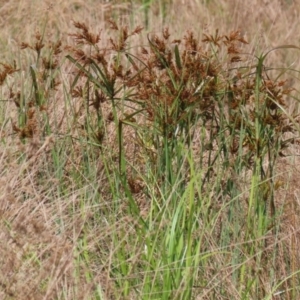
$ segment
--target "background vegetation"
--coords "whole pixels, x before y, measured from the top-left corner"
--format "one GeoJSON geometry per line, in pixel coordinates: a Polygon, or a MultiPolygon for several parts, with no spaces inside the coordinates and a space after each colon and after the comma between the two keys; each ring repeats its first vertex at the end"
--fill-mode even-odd
{"type": "Polygon", "coordinates": [[[0,111],[0,299],[298,299],[300,294],[299,226],[298,166],[299,106],[299,1],[225,1],[176,0],[160,1],[42,1],[0,1],[1,84],[0,111]]]}

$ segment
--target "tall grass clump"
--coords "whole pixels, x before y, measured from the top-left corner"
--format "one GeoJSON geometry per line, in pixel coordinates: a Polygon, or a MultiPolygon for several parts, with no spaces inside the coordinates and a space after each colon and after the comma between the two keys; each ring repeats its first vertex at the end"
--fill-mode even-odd
{"type": "Polygon", "coordinates": [[[20,47],[28,53],[29,66],[4,64],[0,77],[2,85],[7,82],[7,100],[16,109],[11,118],[12,134],[17,134],[23,145],[29,144],[29,148],[16,151],[16,164],[23,164],[23,169],[19,176],[29,172],[34,193],[22,191],[21,203],[28,203],[28,214],[35,210],[31,195],[38,195],[42,218],[42,207],[49,207],[45,228],[33,226],[33,233],[47,232],[50,246],[46,253],[42,251],[43,239],[29,242],[14,233],[23,231],[29,237],[31,231],[19,227],[25,217],[20,218],[9,210],[1,212],[1,227],[5,228],[5,237],[18,249],[9,256],[18,263],[1,274],[0,283],[6,297],[17,297],[24,286],[19,281],[25,271],[32,271],[32,289],[27,289],[28,297],[50,297],[62,299],[248,299],[271,299],[277,295],[283,295],[288,299],[297,299],[299,282],[297,256],[289,247],[285,237],[281,233],[281,208],[276,206],[276,192],[282,184],[276,172],[276,163],[290,145],[297,142],[298,114],[288,112],[288,101],[292,101],[292,90],[283,78],[285,71],[274,76],[276,69],[266,66],[266,58],[273,50],[298,49],[294,46],[283,46],[258,55],[247,53],[247,42],[239,32],[205,34],[200,41],[191,30],[180,37],[173,37],[167,27],[160,33],[150,33],[143,37],[142,27],[138,26],[132,30],[109,19],[106,29],[111,36],[106,40],[102,37],[103,31],[95,33],[83,22],[73,21],[76,31],[68,35],[74,41],[65,46],[59,41],[49,43],[37,32],[34,44],[24,43],[20,47]],[[55,251],[55,243],[59,245],[66,250],[55,251]],[[145,43],[135,44],[140,35],[145,43]],[[10,271],[15,284],[6,276],[10,271]]]}

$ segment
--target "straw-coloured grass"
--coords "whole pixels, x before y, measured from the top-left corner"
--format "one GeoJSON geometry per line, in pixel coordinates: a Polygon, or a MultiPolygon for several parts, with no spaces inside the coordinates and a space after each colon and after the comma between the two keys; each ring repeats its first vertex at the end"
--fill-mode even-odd
{"type": "Polygon", "coordinates": [[[0,42],[2,46],[0,72],[1,99],[0,106],[0,255],[0,299],[299,299],[300,258],[298,252],[299,235],[298,162],[299,129],[298,88],[299,52],[297,24],[299,8],[297,1],[253,1],[249,5],[242,1],[199,1],[195,0],[145,1],[93,1],[27,2],[10,0],[0,4],[0,42]]]}

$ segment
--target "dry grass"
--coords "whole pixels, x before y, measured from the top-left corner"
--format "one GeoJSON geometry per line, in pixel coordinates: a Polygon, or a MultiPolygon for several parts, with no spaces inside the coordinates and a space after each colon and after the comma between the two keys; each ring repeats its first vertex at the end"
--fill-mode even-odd
{"type": "MultiPolygon", "coordinates": [[[[163,109],[149,100],[146,93],[152,95],[156,92],[149,82],[160,80],[165,83],[159,93],[166,104],[173,99],[164,98],[163,88],[171,88],[170,77],[161,70],[154,74],[142,74],[136,82],[128,84],[127,88],[136,88],[138,98],[144,100],[148,119],[132,115],[139,106],[137,101],[129,107],[123,102],[116,108],[101,94],[93,94],[89,109],[101,112],[101,127],[96,114],[90,118],[84,101],[91,91],[86,87],[87,76],[80,76],[71,94],[70,87],[79,72],[76,64],[65,58],[67,54],[88,65],[89,59],[81,56],[91,49],[79,42],[98,44],[98,33],[108,66],[115,58],[103,49],[108,47],[122,50],[122,38],[110,27],[129,25],[127,32],[138,31],[148,15],[148,26],[141,35],[134,34],[126,46],[135,54],[141,53],[140,45],[148,45],[147,33],[156,50],[164,43],[161,33],[167,24],[174,39],[181,39],[191,29],[200,42],[218,29],[223,35],[240,30],[238,38],[250,42],[237,55],[250,65],[257,63],[253,57],[281,45],[299,45],[300,34],[296,27],[299,22],[300,1],[277,0],[271,1],[220,1],[180,0],[154,1],[147,12],[141,5],[141,1],[39,1],[0,1],[0,40],[2,71],[1,75],[0,134],[0,299],[162,299],[160,283],[166,289],[176,286],[170,295],[174,299],[226,299],[229,295],[234,299],[272,299],[298,299],[300,260],[298,252],[300,215],[298,186],[300,170],[297,166],[299,146],[296,141],[285,151],[286,157],[276,157],[275,171],[261,178],[262,182],[271,180],[276,186],[274,199],[268,193],[268,184],[257,189],[249,170],[238,173],[230,169],[224,171],[220,160],[211,174],[206,164],[212,164],[212,158],[207,154],[201,163],[199,145],[203,146],[210,131],[195,133],[191,154],[187,145],[177,147],[173,153],[180,163],[175,178],[149,165],[158,161],[159,150],[162,144],[150,142],[152,135],[137,135],[137,129],[150,127],[154,118],[158,127],[165,128],[171,124],[164,115],[155,119],[163,109]],[[277,222],[269,222],[266,230],[257,223],[263,219],[250,220],[256,214],[247,210],[253,193],[265,193],[275,203],[277,222]],[[187,227],[196,229],[174,237],[178,242],[173,261],[159,254],[172,238],[175,215],[180,220],[178,207],[183,207],[186,220],[192,219],[194,209],[199,213],[199,219],[187,227]],[[180,238],[185,239],[185,235],[191,234],[192,246],[184,248],[200,266],[190,294],[183,292],[188,285],[188,274],[197,268],[192,265],[191,270],[172,277],[182,266],[180,259],[180,238]],[[119,152],[120,137],[116,120],[123,120],[123,154],[119,152]],[[45,60],[36,65],[40,43],[46,44],[43,48],[45,60]],[[33,75],[43,91],[42,95],[34,93],[33,75]],[[226,194],[228,187],[222,184],[232,175],[233,190],[226,194]],[[244,210],[240,215],[231,216],[231,209],[244,210]],[[196,185],[205,178],[207,185],[200,188],[196,185]],[[190,205],[190,193],[194,193],[195,203],[190,205]],[[167,175],[171,177],[169,185],[164,185],[167,175]],[[123,182],[122,172],[126,173],[127,184],[123,182]],[[164,240],[164,232],[171,232],[164,240]],[[198,168],[205,166],[206,173],[198,168]],[[121,43],[111,43],[110,38],[121,43]],[[174,285],[168,285],[168,277],[174,285]],[[159,264],[165,259],[169,263],[159,264]],[[141,87],[141,82],[149,84],[141,87]],[[180,177],[185,171],[188,175],[180,177]],[[95,35],[88,35],[89,30],[95,35]]],[[[298,74],[290,69],[300,70],[299,51],[294,49],[282,49],[269,54],[264,63],[275,68],[286,67],[291,70],[282,76],[288,79],[287,88],[294,87],[285,109],[290,117],[298,115],[298,102],[291,97],[297,97],[299,89],[298,74]]],[[[143,56],[150,69],[163,68],[153,49],[143,56]]],[[[209,87],[205,92],[215,94],[224,88],[227,77],[222,74],[220,87],[209,87]]],[[[217,62],[209,72],[218,72],[217,62]]],[[[268,74],[275,76],[281,72],[274,70],[268,74]]],[[[216,138],[213,145],[205,145],[209,149],[219,142],[216,138]]],[[[219,57],[226,56],[227,45],[219,57]]],[[[132,66],[135,72],[142,66],[132,66]]],[[[180,114],[174,123],[182,121],[180,114]]],[[[232,161],[238,156],[232,151],[232,161]]],[[[204,58],[209,47],[201,53],[204,58]]],[[[186,98],[193,100],[186,90],[186,98]]],[[[213,148],[209,155],[216,155],[213,148]]]]}

